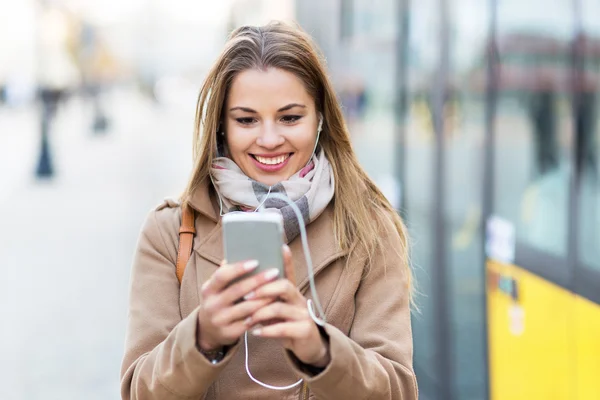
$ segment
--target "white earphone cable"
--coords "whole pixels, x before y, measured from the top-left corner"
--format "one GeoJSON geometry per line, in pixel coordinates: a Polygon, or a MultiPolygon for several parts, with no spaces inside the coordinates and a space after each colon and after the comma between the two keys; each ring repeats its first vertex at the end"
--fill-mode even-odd
{"type": "Polygon", "coordinates": [[[321,113],[319,113],[320,116],[317,131],[317,135],[316,139],[311,156],[307,162],[305,166],[306,168],[311,161],[314,156],[315,153],[317,148],[320,136],[321,130],[322,132],[323,117],[321,113]]]}
{"type": "Polygon", "coordinates": [[[268,389],[275,390],[287,390],[292,388],[300,384],[303,380],[301,379],[293,384],[286,386],[273,386],[262,382],[254,377],[250,371],[249,366],[249,362],[248,339],[248,332],[246,331],[244,336],[245,346],[245,366],[247,374],[251,380],[260,385],[268,389]]]}
{"type": "Polygon", "coordinates": [[[267,193],[262,201],[255,210],[254,212],[258,211],[264,204],[268,198],[271,193],[272,187],[274,186],[269,186],[268,193],[267,193]]]}
{"type": "MultiPolygon", "coordinates": [[[[269,191],[254,212],[260,212],[264,211],[263,205],[269,197],[274,197],[283,200],[291,207],[295,214],[298,222],[304,255],[307,266],[312,299],[307,299],[307,306],[308,312],[311,318],[317,325],[322,326],[326,324],[325,314],[319,300],[314,279],[314,271],[307,240],[307,236],[305,222],[301,212],[297,205],[288,197],[278,193],[271,193],[272,186],[269,186],[269,191]],[[318,317],[315,313],[315,305],[319,315],[318,317]]],[[[252,381],[268,389],[275,390],[287,390],[297,386],[304,381],[301,379],[293,384],[285,386],[275,386],[264,383],[254,377],[251,372],[249,366],[248,335],[247,330],[244,335],[245,349],[245,366],[247,374],[252,381]]],[[[308,165],[313,157],[317,147],[323,121],[321,114],[318,128],[316,141],[313,149],[313,153],[306,165],[308,165]]],[[[223,216],[223,204],[221,196],[218,192],[220,211],[220,216],[223,216]]],[[[210,179],[216,188],[211,174],[210,179]]]]}
{"type": "Polygon", "coordinates": [[[271,193],[271,197],[274,197],[284,201],[291,207],[295,214],[299,225],[302,245],[308,272],[310,287],[313,300],[307,300],[308,309],[312,319],[319,325],[322,326],[326,323],[325,318],[325,314],[323,310],[316,291],[316,286],[314,280],[314,270],[308,244],[305,222],[299,207],[291,200],[288,197],[278,193],[271,193]],[[320,316],[317,317],[312,309],[313,301],[320,316]]]}
{"type": "MultiPolygon", "coordinates": [[[[296,204],[287,197],[277,193],[271,193],[270,196],[283,200],[293,209],[299,224],[302,245],[307,266],[311,293],[314,300],[307,299],[307,307],[310,317],[317,325],[322,326],[326,325],[325,314],[319,300],[314,279],[314,271],[312,261],[309,250],[305,224],[300,210],[296,204]],[[316,305],[319,316],[315,315],[314,306],[316,305]]],[[[245,344],[245,365],[248,376],[256,383],[268,389],[277,390],[288,390],[300,384],[302,379],[291,385],[278,387],[264,383],[255,378],[250,371],[249,364],[248,337],[247,331],[244,338],[245,344]]],[[[263,211],[263,208],[257,208],[257,211],[263,211]]]]}

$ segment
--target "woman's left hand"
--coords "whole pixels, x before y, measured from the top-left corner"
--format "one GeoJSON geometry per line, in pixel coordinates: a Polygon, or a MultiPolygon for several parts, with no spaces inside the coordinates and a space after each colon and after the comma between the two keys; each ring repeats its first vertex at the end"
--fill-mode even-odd
{"type": "MultiPolygon", "coordinates": [[[[255,291],[246,296],[245,299],[275,298],[279,300],[262,307],[246,320],[246,324],[250,327],[262,324],[263,326],[250,330],[253,335],[261,337],[281,339],[283,346],[291,351],[299,360],[308,365],[323,368],[329,364],[330,359],[328,342],[322,336],[316,324],[310,316],[307,307],[307,300],[289,279],[284,278],[264,285],[255,291]]],[[[293,277],[293,264],[290,250],[288,246],[284,246],[283,251],[284,263],[287,277],[293,277]]]]}

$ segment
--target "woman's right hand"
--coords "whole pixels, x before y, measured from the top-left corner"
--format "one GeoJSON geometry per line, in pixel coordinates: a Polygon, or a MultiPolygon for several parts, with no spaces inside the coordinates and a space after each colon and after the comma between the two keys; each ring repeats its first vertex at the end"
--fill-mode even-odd
{"type": "Polygon", "coordinates": [[[274,299],[262,299],[237,301],[264,284],[272,281],[278,278],[279,273],[278,269],[271,269],[256,275],[251,276],[231,285],[231,281],[250,272],[258,266],[258,261],[251,260],[242,263],[230,264],[223,262],[214,274],[203,285],[201,289],[201,305],[199,309],[198,345],[202,351],[209,351],[236,343],[239,338],[248,328],[245,321],[249,317],[260,308],[272,302],[274,299]]]}

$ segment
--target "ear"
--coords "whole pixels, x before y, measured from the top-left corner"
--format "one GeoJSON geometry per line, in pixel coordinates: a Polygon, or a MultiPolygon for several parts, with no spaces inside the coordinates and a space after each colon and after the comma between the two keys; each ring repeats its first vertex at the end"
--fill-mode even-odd
{"type": "Polygon", "coordinates": [[[227,145],[226,141],[225,132],[223,131],[217,131],[216,136],[217,152],[217,156],[219,157],[223,156],[227,157],[227,145]]]}

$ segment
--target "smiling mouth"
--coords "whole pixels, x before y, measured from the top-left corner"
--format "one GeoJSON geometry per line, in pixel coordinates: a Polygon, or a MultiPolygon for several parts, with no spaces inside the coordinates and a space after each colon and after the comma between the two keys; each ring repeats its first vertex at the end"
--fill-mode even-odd
{"type": "Polygon", "coordinates": [[[267,157],[251,154],[252,157],[261,164],[263,165],[270,166],[275,166],[284,163],[292,154],[293,153],[289,153],[287,154],[281,155],[274,157],[267,157]]]}

